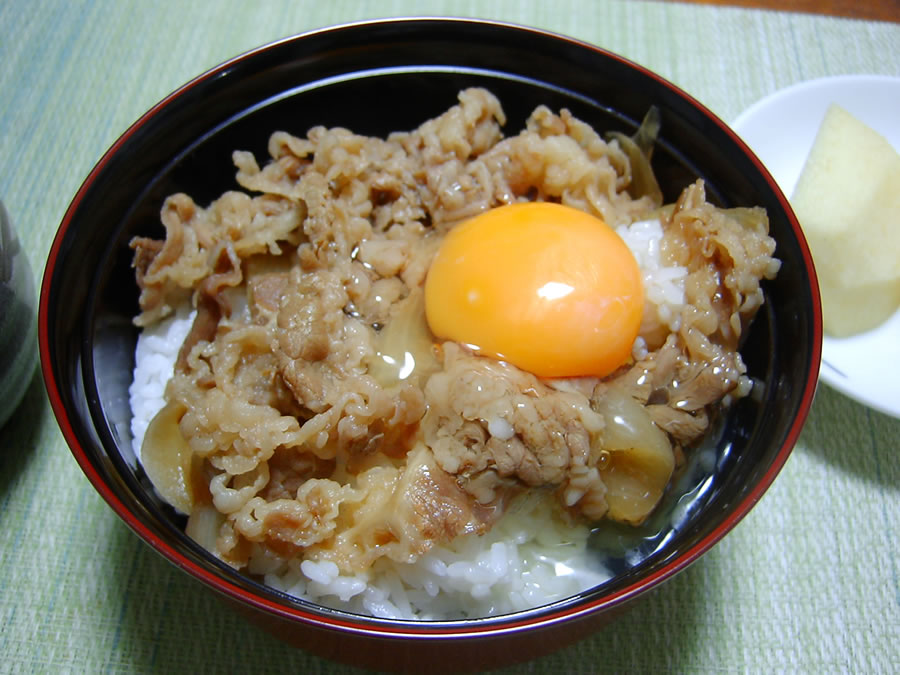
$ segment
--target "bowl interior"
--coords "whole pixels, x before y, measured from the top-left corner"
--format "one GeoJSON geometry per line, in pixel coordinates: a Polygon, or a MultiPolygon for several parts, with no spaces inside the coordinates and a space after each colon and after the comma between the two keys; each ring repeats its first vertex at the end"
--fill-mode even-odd
{"type": "MultiPolygon", "coordinates": [[[[139,311],[128,242],[136,234],[160,237],[159,209],[166,195],[182,190],[204,205],[235,184],[231,153],[240,148],[264,159],[270,132],[280,129],[302,136],[314,125],[343,126],[362,134],[383,136],[392,131],[411,129],[454,104],[459,89],[484,85],[498,96],[508,117],[506,134],[516,134],[537,104],[568,109],[599,131],[634,131],[651,104],[660,108],[663,125],[652,163],[668,202],[697,177],[705,179],[709,198],[723,206],[765,206],[783,265],[778,278],[765,285],[767,298],[741,350],[750,373],[759,383],[754,394],[731,409],[706,443],[717,450],[714,478],[685,487],[697,498],[678,529],[612,534],[622,548],[643,546],[648,557],[635,567],[623,563],[616,578],[604,587],[516,619],[534,621],[591,606],[612,605],[681,569],[727,532],[759,498],[786,459],[809,408],[817,374],[821,334],[816,287],[808,251],[786,201],[761,166],[722,122],[670,84],[619,57],[571,40],[528,29],[483,22],[439,20],[407,20],[360,24],[321,31],[267,46],[214,69],[167,98],[136,123],[101,160],[72,203],[51,250],[41,298],[41,356],[53,406],[70,446],[86,474],[119,515],[155,548],[204,581],[244,601],[277,604],[318,620],[342,615],[290,599],[218,563],[182,533],[180,519],[154,496],[145,477],[133,468],[128,397],[137,332],[130,319],[139,311]]],[[[399,625],[403,623],[359,618],[364,625],[399,625]]],[[[679,505],[673,497],[664,510],[668,514],[679,505]]]]}

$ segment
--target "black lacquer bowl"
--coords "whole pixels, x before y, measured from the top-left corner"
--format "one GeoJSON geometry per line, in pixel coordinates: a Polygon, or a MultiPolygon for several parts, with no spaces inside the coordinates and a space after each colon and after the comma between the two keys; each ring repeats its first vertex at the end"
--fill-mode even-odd
{"type": "Polygon", "coordinates": [[[136,122],[100,160],[71,203],[52,246],[43,280],[39,318],[40,355],[51,403],[63,433],[84,473],[116,513],[159,553],[286,640],[323,656],[372,667],[411,671],[426,664],[431,671],[495,667],[544,654],[596,630],[632,600],[684,569],[723,537],[759,500],[787,459],[808,413],[817,381],[822,335],[818,291],[810,255],[788,203],[759,161],[725,124],[684,92],[640,66],[591,45],[541,31],[491,22],[447,19],[410,19],[368,22],[320,30],[259,48],[212,69],[167,97],[136,122]],[[454,104],[458,90],[471,86],[486,86],[499,97],[508,116],[507,133],[517,133],[529,113],[539,104],[568,109],[599,130],[633,132],[651,105],[659,107],[663,125],[652,163],[668,202],[698,176],[706,180],[708,195],[722,206],[765,206],[783,265],[777,279],[765,285],[767,298],[741,350],[757,385],[755,393],[729,410],[713,439],[718,457],[713,480],[678,528],[655,540],[655,548],[638,565],[622,567],[610,583],[550,606],[490,619],[444,622],[418,622],[372,619],[327,609],[287,597],[219,563],[186,536],[173,512],[157,501],[145,477],[131,466],[128,394],[136,336],[131,320],[138,310],[128,239],[137,234],[160,236],[159,209],[166,195],[183,190],[203,205],[235,185],[230,152],[240,148],[264,157],[269,133],[280,128],[302,136],[312,125],[343,126],[369,136],[410,129],[454,104]]]}

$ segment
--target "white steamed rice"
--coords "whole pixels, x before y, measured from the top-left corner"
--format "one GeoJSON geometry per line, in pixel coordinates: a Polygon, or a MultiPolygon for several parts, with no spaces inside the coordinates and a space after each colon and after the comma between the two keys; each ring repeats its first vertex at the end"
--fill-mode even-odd
{"type": "MultiPolygon", "coordinates": [[[[684,283],[688,272],[686,267],[678,266],[667,266],[662,263],[660,243],[663,233],[662,226],[659,220],[651,219],[617,227],[616,231],[632,252],[641,270],[646,302],[650,310],[646,310],[640,332],[645,333],[652,329],[652,324],[663,325],[673,332],[680,328],[681,309],[685,303],[684,283]]],[[[641,360],[648,355],[647,345],[639,335],[635,342],[633,353],[634,360],[641,360]]]]}
{"type": "Polygon", "coordinates": [[[490,616],[524,610],[566,598],[608,580],[612,575],[597,562],[590,561],[585,551],[589,530],[586,526],[566,525],[553,516],[545,500],[519,501],[487,534],[460,537],[449,544],[437,546],[415,563],[398,563],[382,558],[368,571],[355,575],[341,575],[335,563],[307,561],[291,564],[287,573],[266,573],[265,558],[255,558],[249,570],[262,575],[267,584],[289,594],[352,612],[385,618],[435,620],[490,616]]]}
{"type": "Polygon", "coordinates": [[[174,366],[180,349],[192,325],[196,312],[186,304],[177,309],[175,314],[142,330],[138,337],[135,355],[135,365],[132,383],[129,388],[129,397],[132,414],[131,426],[133,451],[138,462],[141,458],[141,448],[148,425],[153,418],[165,404],[164,396],[167,383],[174,373],[174,366]]]}

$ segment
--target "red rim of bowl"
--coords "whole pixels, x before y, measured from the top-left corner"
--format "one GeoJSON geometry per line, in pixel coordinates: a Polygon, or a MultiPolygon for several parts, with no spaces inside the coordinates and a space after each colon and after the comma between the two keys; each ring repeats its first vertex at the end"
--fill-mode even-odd
{"type": "Polygon", "coordinates": [[[457,638],[463,636],[495,636],[528,628],[545,627],[620,605],[667,580],[694,562],[738,524],[760,499],[783,467],[799,437],[814,397],[821,354],[822,333],[820,300],[812,258],[799,225],[787,200],[766,168],[734,131],[701,103],[675,85],[644,67],[614,53],[586,42],[549,31],[500,21],[438,17],[406,17],[354,22],[308,31],[263,45],[225,61],[186,83],[154,105],[127,129],[104,154],[91,171],[68,207],[51,247],[42,281],[38,319],[41,366],[51,405],[65,439],[82,470],[100,495],[134,532],[168,560],[205,584],[246,605],[285,618],[362,634],[389,637],[457,638]],[[48,333],[48,306],[50,282],[63,238],[83,197],[106,164],[134,133],[173,101],[200,83],[224,72],[244,60],[283,44],[316,35],[338,32],[364,25],[421,21],[480,24],[528,32],[568,43],[618,61],[653,79],[687,101],[710,121],[727,133],[741,148],[777,196],[801,247],[804,262],[811,282],[814,318],[813,344],[810,367],[798,412],[782,445],[767,471],[754,487],[717,527],[681,555],[655,572],[616,592],[560,609],[553,609],[520,619],[510,614],[510,620],[442,622],[401,622],[363,617],[356,621],[348,614],[343,618],[314,614],[298,608],[288,607],[253,594],[189,560],[140,522],[104,482],[87,457],[73,429],[50,364],[50,339],[48,333]]]}

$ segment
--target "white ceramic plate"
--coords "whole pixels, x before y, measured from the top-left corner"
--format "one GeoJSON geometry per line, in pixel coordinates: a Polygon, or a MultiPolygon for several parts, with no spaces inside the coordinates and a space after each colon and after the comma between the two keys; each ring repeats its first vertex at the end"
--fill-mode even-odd
{"type": "MultiPolygon", "coordinates": [[[[739,116],[732,125],[768,169],[787,197],[791,196],[828,105],[835,102],[884,136],[896,149],[900,149],[900,78],[869,75],[825,78],[804,82],[775,93],[757,102],[739,116]]],[[[866,405],[896,417],[900,417],[900,310],[886,322],[868,333],[840,339],[825,336],[820,377],[828,384],[866,405]]]]}

